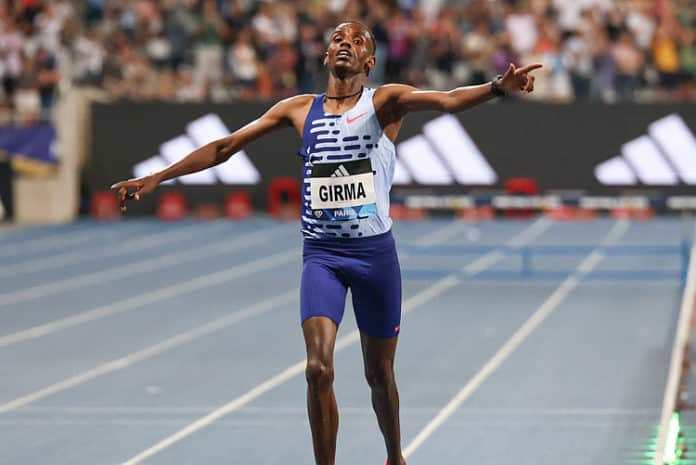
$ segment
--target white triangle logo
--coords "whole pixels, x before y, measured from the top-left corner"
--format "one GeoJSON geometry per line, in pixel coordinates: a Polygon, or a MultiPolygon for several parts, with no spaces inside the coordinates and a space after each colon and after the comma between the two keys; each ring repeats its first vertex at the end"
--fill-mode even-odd
{"type": "Polygon", "coordinates": [[[465,185],[491,185],[497,183],[497,175],[477,146],[455,116],[451,115],[443,115],[426,123],[423,128],[423,134],[409,138],[398,145],[394,179],[394,185],[401,185],[413,182],[429,185],[451,185],[455,183],[465,185]]]}
{"type": "Polygon", "coordinates": [[[641,184],[648,185],[676,185],[682,182],[688,185],[696,185],[696,139],[682,118],[676,114],[671,114],[654,122],[649,125],[647,134],[632,140],[622,145],[621,155],[616,156],[597,165],[594,170],[595,176],[601,184],[612,186],[629,186],[641,184]]]}
{"type": "Polygon", "coordinates": [[[350,174],[345,167],[341,164],[331,175],[331,177],[338,177],[349,176],[350,174]]]}
{"type": "MultiPolygon", "coordinates": [[[[186,128],[186,133],[163,143],[160,147],[160,154],[136,164],[133,168],[133,172],[136,177],[145,176],[178,161],[192,151],[210,142],[227,136],[231,133],[218,115],[210,113],[189,123],[186,128]]],[[[189,185],[212,185],[218,182],[225,184],[257,184],[261,178],[259,173],[243,150],[234,154],[227,162],[206,170],[181,177],[177,179],[181,183],[189,185]]],[[[171,184],[175,181],[171,180],[166,183],[171,184]]]]}

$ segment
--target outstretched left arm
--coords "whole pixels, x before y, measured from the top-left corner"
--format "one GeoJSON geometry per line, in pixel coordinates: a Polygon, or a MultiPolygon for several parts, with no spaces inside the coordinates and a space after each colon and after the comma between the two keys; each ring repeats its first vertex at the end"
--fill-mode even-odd
{"type": "Polygon", "coordinates": [[[503,76],[493,83],[489,83],[475,86],[461,87],[448,91],[433,91],[421,90],[405,85],[388,85],[383,87],[393,109],[396,114],[403,115],[409,112],[431,110],[447,112],[451,113],[461,111],[489,100],[496,97],[495,86],[504,94],[512,94],[518,92],[532,92],[534,88],[534,76],[529,73],[542,67],[540,63],[518,68],[511,64],[503,76]]]}

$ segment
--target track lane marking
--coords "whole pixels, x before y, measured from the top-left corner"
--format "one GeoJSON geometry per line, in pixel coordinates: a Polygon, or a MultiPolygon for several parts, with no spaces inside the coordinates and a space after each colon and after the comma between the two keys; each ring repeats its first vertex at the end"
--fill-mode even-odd
{"type": "Polygon", "coordinates": [[[281,294],[246,307],[233,313],[206,323],[168,338],[158,343],[110,361],[101,364],[91,369],[18,398],[4,404],[0,405],[0,414],[7,413],[44,398],[88,382],[99,377],[134,365],[145,360],[155,357],[178,347],[214,333],[251,318],[268,312],[279,306],[288,304],[298,298],[298,292],[295,288],[281,294]]]}
{"type": "Polygon", "coordinates": [[[408,458],[457,410],[460,405],[478,389],[483,383],[528,337],[558,306],[577,286],[581,281],[583,276],[592,271],[604,258],[604,254],[600,251],[601,247],[614,244],[625,234],[631,224],[626,221],[617,221],[597,248],[592,252],[577,266],[576,271],[562,282],[542,304],[508,340],[484,365],[467,383],[414,438],[403,451],[404,457],[408,458]]]}
{"type": "Polygon", "coordinates": [[[159,256],[104,269],[96,272],[89,272],[72,277],[11,292],[0,294],[0,307],[7,307],[11,305],[71,290],[79,289],[91,285],[98,285],[129,277],[141,273],[147,273],[190,262],[237,251],[242,248],[264,243],[288,227],[284,225],[275,225],[260,231],[250,232],[231,239],[226,239],[187,251],[173,251],[159,256]]]}
{"type": "MultiPolygon", "coordinates": [[[[304,372],[306,359],[303,359],[275,375],[267,379],[237,398],[189,424],[173,434],[165,438],[122,463],[122,465],[134,465],[142,463],[148,458],[175,444],[229,414],[240,409],[265,393],[281,385],[304,372]]],[[[402,308],[402,313],[409,313],[421,305],[436,297],[460,283],[461,279],[454,275],[450,275],[440,280],[406,300],[402,308]]],[[[552,222],[545,218],[540,218],[505,243],[509,247],[520,247],[533,240],[544,232],[551,226],[552,222]]],[[[473,275],[502,259],[506,256],[499,252],[490,252],[462,268],[462,272],[473,275]],[[495,257],[490,258],[493,253],[495,257]]],[[[359,341],[361,335],[357,329],[349,334],[338,339],[336,343],[334,353],[342,350],[359,341]]]]}
{"type": "MultiPolygon", "coordinates": [[[[180,227],[173,230],[164,232],[142,231],[136,231],[139,236],[134,237],[130,236],[127,242],[121,242],[106,249],[103,245],[98,245],[98,250],[88,249],[83,249],[77,252],[71,251],[52,256],[33,259],[11,265],[9,269],[0,271],[0,278],[38,272],[93,260],[114,257],[169,244],[192,238],[198,233],[200,233],[200,229],[195,224],[180,227]]],[[[224,229],[225,223],[217,222],[207,228],[207,232],[216,231],[224,229]]],[[[134,232],[128,231],[129,236],[134,232]]]]}
{"type": "MultiPolygon", "coordinates": [[[[70,246],[89,241],[97,237],[101,234],[104,234],[104,238],[112,238],[123,233],[122,229],[126,230],[133,227],[131,224],[125,223],[119,225],[118,231],[113,231],[113,228],[107,224],[92,224],[80,231],[69,230],[60,230],[42,237],[23,240],[16,243],[10,238],[7,244],[3,244],[3,250],[0,250],[0,258],[14,257],[26,253],[30,253],[52,248],[70,246]]],[[[136,225],[136,232],[140,226],[136,225]]]]}

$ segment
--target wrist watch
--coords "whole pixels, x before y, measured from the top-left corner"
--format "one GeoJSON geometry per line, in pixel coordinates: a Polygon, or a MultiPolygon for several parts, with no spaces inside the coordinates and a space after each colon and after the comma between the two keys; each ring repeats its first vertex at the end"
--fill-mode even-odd
{"type": "Polygon", "coordinates": [[[507,94],[500,85],[500,82],[502,78],[502,75],[497,75],[495,79],[491,82],[491,91],[493,95],[497,97],[506,96],[507,94]]]}

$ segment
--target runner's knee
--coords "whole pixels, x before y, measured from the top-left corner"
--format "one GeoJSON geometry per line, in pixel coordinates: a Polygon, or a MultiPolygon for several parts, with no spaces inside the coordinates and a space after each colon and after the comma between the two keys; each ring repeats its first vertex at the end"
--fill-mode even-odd
{"type": "Polygon", "coordinates": [[[334,372],[333,367],[331,364],[319,359],[311,359],[307,361],[306,370],[306,379],[309,384],[314,387],[323,387],[331,385],[334,379],[334,372]]]}
{"type": "Polygon", "coordinates": [[[374,389],[380,389],[394,383],[394,370],[390,363],[380,363],[367,367],[365,371],[366,380],[369,386],[374,389]]]}

